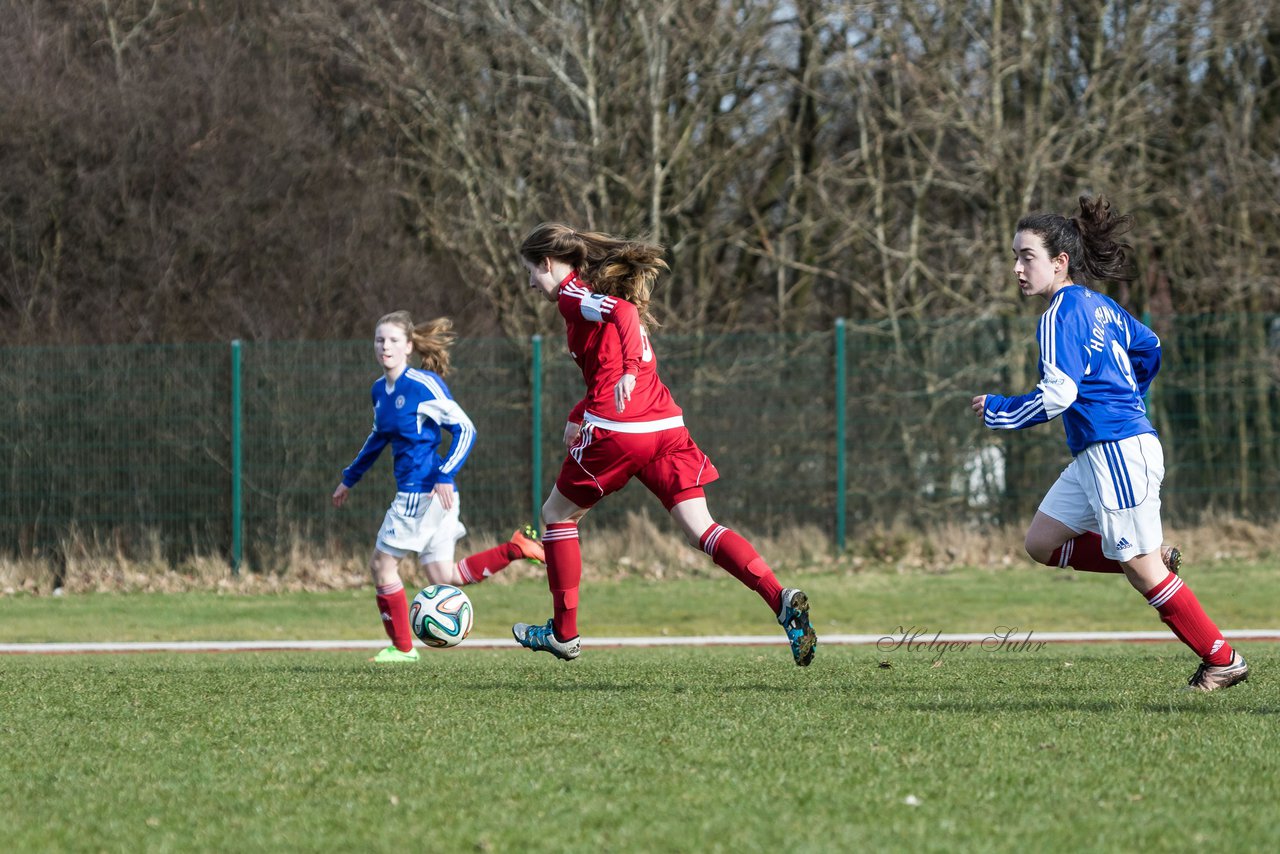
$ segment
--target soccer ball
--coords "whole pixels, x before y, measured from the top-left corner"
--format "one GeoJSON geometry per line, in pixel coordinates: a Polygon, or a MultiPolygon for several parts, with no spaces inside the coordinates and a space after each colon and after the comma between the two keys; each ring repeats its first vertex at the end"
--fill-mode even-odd
{"type": "Polygon", "coordinates": [[[467,637],[473,625],[473,607],[466,593],[456,587],[445,584],[434,584],[424,588],[414,597],[410,609],[411,626],[416,636],[429,647],[444,648],[455,646],[467,637]]]}

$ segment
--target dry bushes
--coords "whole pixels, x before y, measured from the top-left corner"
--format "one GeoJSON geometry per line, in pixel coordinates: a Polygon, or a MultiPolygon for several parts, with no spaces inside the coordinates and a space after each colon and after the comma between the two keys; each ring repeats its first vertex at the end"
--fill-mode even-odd
{"type": "MultiPolygon", "coordinates": [[[[236,576],[222,556],[196,554],[177,563],[168,562],[154,537],[144,553],[127,554],[104,539],[77,533],[63,541],[63,558],[0,559],[0,595],[108,592],[175,592],[206,590],[248,594],[296,590],[354,589],[369,585],[368,552],[328,551],[296,536],[271,559],[271,567],[251,567],[236,576]]],[[[757,549],[782,576],[809,573],[945,573],[962,566],[997,570],[1034,567],[1022,548],[1023,530],[1012,528],[978,530],[945,525],[928,532],[882,528],[860,530],[840,554],[825,533],[813,528],[795,528],[773,537],[753,538],[757,549]]],[[[671,522],[633,512],[621,526],[596,530],[584,524],[582,547],[585,578],[597,580],[713,577],[723,572],[700,551],[689,546],[671,522]]],[[[1229,560],[1272,561],[1280,523],[1265,525],[1234,518],[1221,518],[1197,527],[1167,531],[1166,540],[1183,548],[1187,567],[1202,571],[1229,560]]],[[[521,560],[485,583],[499,585],[544,576],[544,568],[521,560]]],[[[479,531],[463,541],[457,556],[488,547],[500,538],[479,531]]],[[[418,580],[412,560],[404,560],[401,573],[410,587],[418,580]]]]}

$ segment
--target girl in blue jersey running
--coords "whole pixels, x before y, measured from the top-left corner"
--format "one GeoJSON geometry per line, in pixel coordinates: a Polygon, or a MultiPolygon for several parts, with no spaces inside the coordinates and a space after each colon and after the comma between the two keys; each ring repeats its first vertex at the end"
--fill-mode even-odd
{"type": "Polygon", "coordinates": [[[449,348],[455,339],[449,318],[439,318],[416,327],[408,312],[400,311],[383,316],[375,327],[374,352],[383,372],[370,389],[375,419],[372,430],[331,497],[335,507],[342,508],[350,492],[388,443],[392,446],[397,492],[378,534],[370,564],[380,615],[392,644],[372,659],[382,664],[417,660],[405,591],[398,569],[400,559],[414,551],[428,582],[460,586],[481,581],[520,558],[543,562],[543,549],[530,526],[514,533],[510,541],[453,563],[455,543],[467,533],[460,519],[460,502],[453,482],[474,445],[475,431],[470,419],[454,399],[443,379],[449,369],[449,348]],[[443,431],[453,437],[446,455],[438,453],[443,431]],[[409,360],[416,354],[422,367],[409,368],[409,360]]]}
{"type": "Polygon", "coordinates": [[[1012,398],[988,393],[972,398],[971,407],[993,429],[1023,429],[1061,416],[1073,460],[1044,497],[1026,535],[1028,555],[1043,564],[1099,572],[1121,572],[1158,612],[1162,620],[1203,662],[1188,683],[1191,689],[1210,691],[1243,682],[1250,672],[1244,658],[1230,646],[1177,572],[1179,554],[1161,547],[1160,489],[1164,473],[1163,449],[1147,416],[1144,397],[1161,364],[1159,337],[1110,298],[1083,285],[1087,280],[1132,281],[1127,254],[1131,247],[1117,239],[1131,227],[1132,218],[1116,214],[1104,198],[1081,197],[1079,215],[1032,214],[1019,221],[1013,241],[1014,269],[1022,295],[1046,300],[1049,306],[1039,321],[1040,381],[1032,392],[1012,398]]]}

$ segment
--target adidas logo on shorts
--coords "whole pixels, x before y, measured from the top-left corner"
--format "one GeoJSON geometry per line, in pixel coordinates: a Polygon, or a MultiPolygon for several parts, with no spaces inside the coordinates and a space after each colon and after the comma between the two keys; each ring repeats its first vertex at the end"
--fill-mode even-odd
{"type": "Polygon", "coordinates": [[[1126,538],[1121,538],[1116,544],[1116,548],[1119,550],[1127,549],[1132,547],[1126,538]]]}

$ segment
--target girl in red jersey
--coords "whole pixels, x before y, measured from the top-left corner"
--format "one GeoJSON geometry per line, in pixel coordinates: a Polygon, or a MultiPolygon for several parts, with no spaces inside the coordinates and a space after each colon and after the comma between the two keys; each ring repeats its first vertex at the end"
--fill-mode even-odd
{"type": "Polygon", "coordinates": [[[582,370],[588,392],[569,414],[563,440],[569,451],[556,482],[542,509],[544,546],[554,615],[545,625],[514,624],[513,633],[519,644],[569,661],[580,655],[577,615],[581,574],[578,522],[601,498],[621,488],[634,476],[658,497],[692,544],[765,600],[786,632],[797,665],[808,666],[818,643],[809,619],[809,599],[800,589],[783,589],[771,569],[746,539],[715,522],[708,510],[703,487],[719,477],[713,464],[691,439],[678,406],[657,373],[656,358],[646,329],[656,325],[648,307],[655,278],[667,267],[661,246],[576,230],[564,224],[543,223],[524,239],[519,254],[530,275],[529,286],[556,303],[566,323],[570,355],[582,370]]]}

